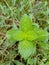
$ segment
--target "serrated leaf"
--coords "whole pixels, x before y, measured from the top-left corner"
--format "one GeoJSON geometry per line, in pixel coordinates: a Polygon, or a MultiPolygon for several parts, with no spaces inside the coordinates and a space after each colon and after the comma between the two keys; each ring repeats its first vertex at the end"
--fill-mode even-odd
{"type": "Polygon", "coordinates": [[[35,43],[29,42],[31,41],[23,40],[25,41],[21,41],[18,46],[18,50],[20,54],[22,57],[22,58],[27,59],[30,55],[34,55],[35,51],[36,51],[36,47],[35,43]]]}
{"type": "Polygon", "coordinates": [[[24,31],[32,30],[32,22],[30,18],[27,14],[24,14],[21,19],[20,22],[20,28],[23,32],[24,31]]]}
{"type": "Polygon", "coordinates": [[[36,23],[32,23],[33,29],[36,29],[34,28],[38,29],[39,27],[40,26],[36,23]]]}
{"type": "Polygon", "coordinates": [[[49,44],[45,43],[41,42],[43,43],[40,43],[41,48],[45,50],[49,50],[49,44]]]}
{"type": "Polygon", "coordinates": [[[16,30],[12,29],[8,31],[7,30],[6,37],[7,35],[7,39],[12,40],[14,40],[13,36],[16,30]]]}
{"type": "Polygon", "coordinates": [[[16,40],[19,41],[23,39],[22,35],[22,31],[16,29],[12,29],[6,32],[8,33],[6,35],[9,40],[14,41],[16,40]]]}
{"type": "Polygon", "coordinates": [[[48,32],[44,30],[39,29],[37,30],[36,31],[36,32],[38,36],[37,40],[40,41],[48,40],[48,32]]]}
{"type": "Polygon", "coordinates": [[[17,30],[16,32],[15,30],[15,34],[13,36],[14,39],[18,41],[24,40],[23,39],[23,32],[21,30],[17,30]]]}

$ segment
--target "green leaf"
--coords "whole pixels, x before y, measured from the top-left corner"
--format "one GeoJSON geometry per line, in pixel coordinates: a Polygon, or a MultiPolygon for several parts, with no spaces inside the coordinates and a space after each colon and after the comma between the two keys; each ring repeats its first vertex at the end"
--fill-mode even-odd
{"type": "Polygon", "coordinates": [[[12,29],[6,32],[8,33],[6,35],[8,40],[9,39],[11,41],[17,41],[15,40],[19,41],[23,39],[22,35],[22,31],[16,29],[12,29]]]}
{"type": "Polygon", "coordinates": [[[49,65],[49,61],[47,61],[45,65],[49,65]]]}
{"type": "Polygon", "coordinates": [[[27,59],[30,55],[34,55],[36,51],[36,47],[35,43],[29,42],[31,41],[23,40],[25,41],[21,41],[18,46],[18,50],[20,54],[22,57],[22,58],[27,59]]]}
{"type": "Polygon", "coordinates": [[[10,41],[14,40],[13,36],[16,30],[12,29],[8,31],[7,31],[6,35],[8,40],[12,40],[10,41]]]}
{"type": "Polygon", "coordinates": [[[32,30],[32,22],[30,18],[27,14],[24,14],[21,19],[20,22],[20,28],[23,32],[24,31],[32,30]]]}
{"type": "Polygon", "coordinates": [[[14,63],[17,65],[25,65],[23,63],[17,60],[14,60],[14,63]]]}
{"type": "Polygon", "coordinates": [[[14,35],[13,36],[14,39],[18,41],[24,40],[23,39],[23,32],[20,30],[16,30],[14,35]]]}
{"type": "Polygon", "coordinates": [[[36,23],[32,23],[33,29],[38,29],[39,27],[40,26],[36,23]]]}
{"type": "Polygon", "coordinates": [[[36,65],[37,59],[35,58],[30,58],[27,60],[27,64],[30,65],[36,65]]]}
{"type": "Polygon", "coordinates": [[[32,65],[33,65],[34,61],[33,63],[33,59],[29,58],[27,62],[27,64],[32,65]]]}
{"type": "Polygon", "coordinates": [[[41,42],[43,43],[40,43],[41,48],[45,50],[49,50],[49,44],[45,43],[41,42]]]}
{"type": "Polygon", "coordinates": [[[40,29],[39,29],[35,31],[37,32],[36,33],[38,36],[37,40],[39,41],[43,41],[48,40],[48,32],[44,30],[40,29]]]}

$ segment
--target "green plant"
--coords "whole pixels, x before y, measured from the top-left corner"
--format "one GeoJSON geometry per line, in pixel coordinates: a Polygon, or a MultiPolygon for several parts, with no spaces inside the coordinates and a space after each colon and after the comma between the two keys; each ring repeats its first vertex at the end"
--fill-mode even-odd
{"type": "MultiPolygon", "coordinates": [[[[49,35],[47,31],[40,28],[36,23],[33,23],[30,18],[27,14],[25,14],[21,17],[21,20],[20,20],[20,25],[19,25],[19,28],[16,29],[11,29],[11,30],[7,31],[6,36],[7,36],[7,38],[9,41],[14,43],[15,41],[19,41],[19,44],[18,44],[18,53],[20,53],[21,57],[24,58],[26,60],[29,59],[30,57],[36,56],[38,54],[38,47],[40,46],[41,47],[41,49],[46,50],[47,49],[48,50],[49,46],[47,42],[48,41],[48,35],[49,35]],[[47,48],[45,49],[45,47],[47,48]],[[14,42],[13,42],[14,41],[14,42]],[[47,46],[46,46],[47,45],[47,46]]],[[[42,50],[41,50],[41,53],[43,53],[42,50]]],[[[40,51],[39,51],[40,54],[40,51]]],[[[38,62],[36,61],[36,62],[38,62]]],[[[45,51],[44,51],[45,52],[45,51]]],[[[37,58],[37,57],[36,57],[37,58]]]]}
{"type": "MultiPolygon", "coordinates": [[[[49,0],[0,0],[0,65],[49,65],[49,37],[48,39],[49,35],[49,0]],[[24,28],[27,27],[30,25],[31,24],[28,24],[26,22],[23,24],[18,25],[20,24],[19,23],[22,18],[21,19],[21,15],[23,17],[22,15],[26,13],[27,14],[28,14],[32,21],[31,23],[32,23],[31,25],[28,29],[24,28]],[[9,38],[6,38],[6,33],[8,34],[7,37],[9,38]],[[22,25],[22,29],[21,30],[21,26],[20,25],[22,25]],[[20,26],[19,27],[19,28],[16,27],[20,26]],[[25,25],[23,25],[25,24],[27,24],[25,25]],[[28,25],[28,26],[26,26],[26,25],[28,25]],[[9,30],[9,34],[8,32],[9,30]],[[22,47],[22,51],[21,49],[22,47]],[[34,49],[34,53],[33,51],[34,49]],[[23,53],[24,52],[26,53],[23,53]]],[[[25,17],[24,18],[25,20],[25,17]]]]}

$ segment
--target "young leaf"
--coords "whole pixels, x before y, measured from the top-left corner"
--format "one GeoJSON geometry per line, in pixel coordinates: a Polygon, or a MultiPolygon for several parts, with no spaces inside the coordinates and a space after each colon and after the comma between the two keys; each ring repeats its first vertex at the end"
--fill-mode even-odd
{"type": "Polygon", "coordinates": [[[49,50],[49,44],[45,43],[41,42],[43,43],[40,43],[41,48],[45,50],[49,50]]]}
{"type": "Polygon", "coordinates": [[[44,30],[39,29],[37,30],[36,31],[36,32],[38,36],[37,40],[40,41],[48,40],[48,32],[44,30]]]}
{"type": "Polygon", "coordinates": [[[36,50],[36,46],[35,43],[29,42],[31,41],[23,40],[25,41],[21,41],[18,46],[18,50],[20,54],[22,57],[22,58],[27,59],[29,59],[27,58],[31,55],[35,55],[34,54],[36,50]]]}
{"type": "Polygon", "coordinates": [[[24,14],[21,19],[20,22],[20,28],[23,32],[24,31],[32,30],[32,22],[30,18],[27,14],[24,14]]]}
{"type": "Polygon", "coordinates": [[[6,32],[8,33],[6,35],[9,40],[12,41],[16,40],[19,41],[23,39],[22,33],[23,32],[16,29],[12,29],[6,32]]]}
{"type": "Polygon", "coordinates": [[[10,41],[14,40],[13,36],[16,30],[12,29],[8,31],[7,31],[6,35],[8,40],[12,40],[10,41]]]}

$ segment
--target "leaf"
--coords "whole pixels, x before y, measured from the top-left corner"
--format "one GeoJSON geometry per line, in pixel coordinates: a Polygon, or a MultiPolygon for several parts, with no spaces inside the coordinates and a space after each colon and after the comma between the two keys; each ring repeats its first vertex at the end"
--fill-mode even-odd
{"type": "Polygon", "coordinates": [[[27,31],[32,30],[32,22],[30,18],[27,14],[24,14],[21,19],[20,22],[20,29],[23,31],[27,31]]]}
{"type": "Polygon", "coordinates": [[[17,41],[15,40],[19,41],[23,39],[22,35],[22,31],[20,31],[16,29],[12,29],[8,31],[7,31],[6,35],[8,40],[9,39],[11,41],[17,41]]]}
{"type": "Polygon", "coordinates": [[[36,23],[32,23],[33,29],[35,29],[39,28],[39,25],[36,23]]]}
{"type": "Polygon", "coordinates": [[[13,38],[17,41],[19,41],[23,40],[23,32],[20,30],[16,30],[14,36],[13,34],[13,38]]]}
{"type": "Polygon", "coordinates": [[[29,58],[27,62],[27,64],[32,65],[33,65],[34,61],[33,63],[33,59],[29,58]]]}
{"type": "Polygon", "coordinates": [[[47,61],[45,65],[49,65],[49,61],[47,61]]]}
{"type": "Polygon", "coordinates": [[[29,42],[31,41],[23,40],[25,41],[21,41],[18,46],[18,50],[20,54],[22,57],[22,58],[27,59],[30,55],[34,55],[36,50],[36,46],[35,43],[29,42]]]}
{"type": "Polygon", "coordinates": [[[8,40],[13,41],[14,41],[14,40],[13,36],[16,30],[12,29],[8,31],[7,31],[6,35],[8,40]]]}
{"type": "Polygon", "coordinates": [[[49,44],[45,43],[41,42],[43,43],[40,43],[41,48],[45,50],[49,50],[49,44]]]}
{"type": "Polygon", "coordinates": [[[36,33],[38,36],[37,40],[39,41],[43,41],[48,40],[48,32],[44,30],[40,29],[39,29],[35,31],[37,32],[36,33]]]}
{"type": "Polygon", "coordinates": [[[27,64],[30,65],[36,65],[37,59],[35,58],[30,58],[27,60],[27,64]]]}
{"type": "Polygon", "coordinates": [[[17,65],[25,65],[23,63],[17,60],[14,60],[14,63],[17,65]]]}

